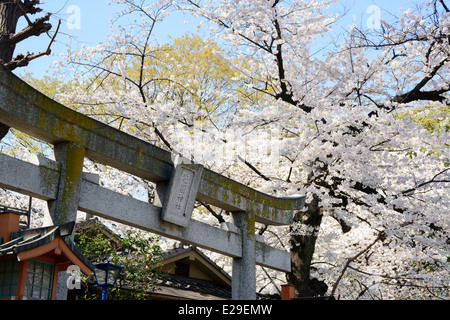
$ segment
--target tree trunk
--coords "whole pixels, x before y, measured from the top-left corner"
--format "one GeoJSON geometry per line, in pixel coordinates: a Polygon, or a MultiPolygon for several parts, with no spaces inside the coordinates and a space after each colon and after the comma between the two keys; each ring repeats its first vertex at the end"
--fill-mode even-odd
{"type": "Polygon", "coordinates": [[[0,59],[5,63],[11,61],[13,57],[15,46],[16,45],[10,42],[10,37],[15,34],[18,20],[21,17],[22,13],[16,5],[13,0],[0,0],[0,59]]]}
{"type": "Polygon", "coordinates": [[[8,134],[10,127],[2,123],[0,123],[0,141],[8,134]]]}
{"type": "MultiPolygon", "coordinates": [[[[310,279],[311,263],[315,249],[315,245],[318,235],[317,231],[311,234],[303,235],[295,234],[295,232],[291,234],[290,242],[291,248],[291,272],[287,274],[288,281],[295,287],[298,297],[317,296],[321,296],[325,294],[327,290],[327,285],[323,282],[316,279],[310,279]]],[[[318,230],[321,223],[323,214],[318,204],[319,200],[315,195],[313,200],[307,207],[307,212],[297,212],[294,216],[294,224],[299,223],[305,224],[318,230]]]]}
{"type": "MultiPolygon", "coordinates": [[[[10,37],[15,34],[18,21],[22,14],[20,10],[16,5],[13,0],[0,0],[0,62],[3,64],[11,61],[12,60],[15,48],[15,44],[10,42],[10,37]]],[[[9,128],[6,124],[0,123],[0,141],[9,132],[9,128]]]]}

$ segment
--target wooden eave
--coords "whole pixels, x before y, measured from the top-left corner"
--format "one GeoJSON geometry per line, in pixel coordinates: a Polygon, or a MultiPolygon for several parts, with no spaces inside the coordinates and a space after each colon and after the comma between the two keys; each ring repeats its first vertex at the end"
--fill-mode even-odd
{"type": "Polygon", "coordinates": [[[27,260],[37,258],[41,256],[45,256],[56,257],[55,261],[59,264],[61,270],[65,270],[68,266],[73,265],[77,265],[80,269],[85,275],[89,275],[91,271],[91,267],[89,266],[76,255],[68,245],[62,237],[58,237],[53,240],[45,245],[34,248],[30,250],[24,251],[17,254],[17,257],[19,261],[27,260]]]}

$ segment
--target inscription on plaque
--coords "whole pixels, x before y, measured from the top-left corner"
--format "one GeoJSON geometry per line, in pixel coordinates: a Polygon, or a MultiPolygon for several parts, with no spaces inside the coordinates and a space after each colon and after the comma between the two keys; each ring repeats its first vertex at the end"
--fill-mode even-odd
{"type": "Polygon", "coordinates": [[[186,227],[189,223],[195,203],[197,193],[201,179],[203,168],[201,165],[185,164],[180,164],[175,169],[170,181],[168,191],[166,194],[166,198],[163,205],[162,215],[162,219],[180,226],[186,227]]]}
{"type": "Polygon", "coordinates": [[[193,182],[194,174],[192,171],[187,170],[183,169],[179,185],[175,186],[176,192],[175,191],[176,199],[174,209],[175,214],[178,215],[186,216],[186,208],[188,200],[189,195],[189,191],[193,182]]]}

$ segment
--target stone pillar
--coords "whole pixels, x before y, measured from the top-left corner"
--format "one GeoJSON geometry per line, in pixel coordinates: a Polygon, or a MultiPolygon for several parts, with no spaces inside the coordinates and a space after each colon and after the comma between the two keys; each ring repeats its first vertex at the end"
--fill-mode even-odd
{"type": "MultiPolygon", "coordinates": [[[[55,225],[62,224],[67,222],[76,221],[80,191],[82,179],[82,171],[85,154],[85,148],[73,142],[63,142],[54,145],[54,152],[56,161],[60,164],[61,168],[57,198],[47,202],[47,211],[44,218],[44,225],[55,225]]],[[[60,271],[58,275],[56,294],[56,300],[67,300],[67,280],[68,274],[64,271],[60,271]]]]}
{"type": "Polygon", "coordinates": [[[45,216],[44,221],[44,225],[56,225],[65,223],[76,220],[80,190],[82,178],[82,171],[85,154],[85,148],[79,145],[71,142],[63,142],[54,145],[55,160],[60,164],[61,168],[57,197],[55,200],[48,201],[48,211],[45,216]]]}
{"type": "Polygon", "coordinates": [[[241,230],[242,240],[242,258],[233,258],[232,271],[232,300],[256,300],[256,265],[255,242],[255,215],[247,212],[242,212],[232,214],[234,224],[241,230]]]}

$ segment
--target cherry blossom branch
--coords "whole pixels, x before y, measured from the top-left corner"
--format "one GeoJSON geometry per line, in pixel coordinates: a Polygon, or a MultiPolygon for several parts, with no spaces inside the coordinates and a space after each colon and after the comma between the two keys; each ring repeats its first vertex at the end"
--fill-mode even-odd
{"type": "Polygon", "coordinates": [[[238,159],[241,161],[254,172],[266,181],[270,181],[271,179],[266,176],[262,173],[255,167],[249,162],[238,155],[238,159]]]}
{"type": "Polygon", "coordinates": [[[330,295],[332,296],[334,295],[341,280],[347,270],[352,262],[359,258],[362,255],[372,248],[377,242],[381,240],[383,241],[385,237],[385,234],[383,230],[381,233],[380,231],[374,241],[361,251],[352,257],[348,258],[338,278],[332,288],[330,295]]]}
{"type": "MultiPolygon", "coordinates": [[[[272,22],[275,31],[275,35],[271,34],[271,41],[264,41],[264,45],[252,39],[235,29],[232,25],[227,23],[221,19],[216,17],[210,17],[203,14],[202,16],[207,20],[214,21],[226,29],[232,30],[233,34],[237,35],[249,43],[262,50],[274,56],[278,71],[278,73],[276,77],[279,83],[279,93],[274,93],[261,89],[255,89],[270,95],[274,97],[275,99],[280,100],[297,107],[309,114],[313,109],[313,107],[306,105],[295,98],[290,87],[291,86],[285,74],[285,63],[283,55],[283,44],[276,40],[282,40],[281,27],[276,15],[272,22]],[[276,48],[272,48],[276,42],[276,48]]],[[[198,4],[191,0],[188,0],[189,3],[199,9],[202,9],[198,4]]],[[[276,7],[280,2],[275,0],[271,7],[276,11],[276,7]]]]}
{"type": "Polygon", "coordinates": [[[450,10],[444,2],[444,0],[439,0],[439,1],[442,5],[446,12],[450,12],[450,10]]]}
{"type": "Polygon", "coordinates": [[[430,184],[437,183],[450,183],[450,179],[446,179],[438,180],[438,176],[442,175],[450,170],[450,168],[448,168],[436,174],[432,179],[421,183],[416,185],[415,187],[409,189],[402,192],[401,194],[406,195],[413,193],[419,189],[430,184]]]}
{"type": "MultiPolygon", "coordinates": [[[[261,268],[266,276],[272,284],[276,289],[279,295],[280,294],[281,296],[281,291],[278,285],[277,285],[275,281],[267,271],[266,268],[262,267],[261,268]]],[[[262,292],[264,288],[261,288],[259,292],[262,292]]]]}
{"type": "Polygon", "coordinates": [[[210,205],[203,202],[199,201],[200,205],[201,205],[207,209],[219,222],[220,223],[226,222],[225,221],[221,213],[217,213],[210,205]]]}
{"type": "Polygon", "coordinates": [[[413,101],[422,100],[438,101],[443,102],[447,99],[443,96],[442,95],[450,90],[450,87],[443,87],[439,90],[425,91],[420,91],[438,72],[442,68],[450,61],[450,57],[447,57],[444,59],[434,67],[432,71],[425,76],[412,90],[404,94],[398,95],[393,98],[391,101],[405,104],[413,101]]]}

